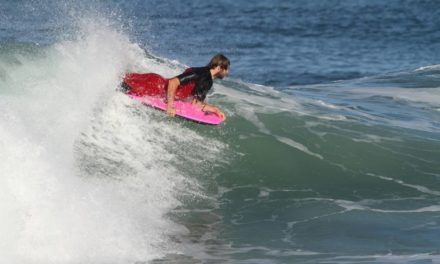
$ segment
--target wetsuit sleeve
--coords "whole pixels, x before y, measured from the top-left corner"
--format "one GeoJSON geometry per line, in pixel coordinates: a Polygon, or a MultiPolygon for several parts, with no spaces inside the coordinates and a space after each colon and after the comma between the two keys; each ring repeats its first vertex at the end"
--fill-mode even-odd
{"type": "Polygon", "coordinates": [[[175,77],[179,79],[181,85],[183,85],[190,82],[191,81],[196,80],[199,76],[195,71],[188,71],[188,70],[183,73],[175,77]]]}

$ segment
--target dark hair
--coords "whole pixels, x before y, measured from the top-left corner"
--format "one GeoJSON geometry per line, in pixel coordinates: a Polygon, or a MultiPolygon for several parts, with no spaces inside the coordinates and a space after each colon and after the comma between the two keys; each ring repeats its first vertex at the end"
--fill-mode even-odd
{"type": "Polygon", "coordinates": [[[208,67],[211,69],[215,68],[215,67],[219,66],[223,69],[227,70],[229,68],[230,64],[230,63],[229,59],[225,56],[223,54],[219,53],[220,54],[216,54],[211,60],[207,66],[208,67]]]}

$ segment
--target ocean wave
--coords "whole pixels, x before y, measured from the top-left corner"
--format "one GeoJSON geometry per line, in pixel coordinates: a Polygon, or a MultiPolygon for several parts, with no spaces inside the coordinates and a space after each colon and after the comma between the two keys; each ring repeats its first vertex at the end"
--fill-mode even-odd
{"type": "MultiPolygon", "coordinates": [[[[145,52],[137,45],[130,42],[128,37],[114,29],[105,19],[79,18],[78,29],[74,37],[46,46],[33,45],[29,48],[12,45],[0,51],[2,75],[0,82],[0,104],[4,110],[0,117],[0,158],[2,199],[0,205],[2,218],[11,219],[0,226],[4,243],[0,244],[1,259],[10,263],[56,263],[79,262],[86,263],[107,262],[114,263],[150,260],[180,250],[170,239],[171,234],[184,234],[188,230],[165,217],[170,210],[180,204],[181,189],[188,185],[197,188],[195,184],[189,184],[185,177],[170,161],[174,153],[166,147],[173,144],[175,131],[183,128],[165,124],[158,126],[148,120],[149,115],[138,116],[126,109],[136,105],[130,101],[131,106],[116,90],[123,75],[130,69],[151,68],[156,70],[167,69],[166,64],[155,69],[156,62],[145,56],[145,52]]],[[[203,159],[210,159],[221,145],[209,144],[209,151],[203,146],[198,147],[206,154],[203,159]]],[[[205,140],[196,133],[187,130],[179,132],[193,140],[192,146],[205,140]]],[[[196,155],[191,162],[204,160],[196,155]]]]}

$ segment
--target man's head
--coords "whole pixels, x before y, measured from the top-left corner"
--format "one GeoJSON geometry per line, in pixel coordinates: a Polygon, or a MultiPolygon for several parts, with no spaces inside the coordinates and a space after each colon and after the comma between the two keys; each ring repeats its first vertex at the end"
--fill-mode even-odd
{"type": "Polygon", "coordinates": [[[212,70],[212,69],[216,69],[218,67],[219,73],[218,71],[217,77],[221,79],[228,75],[230,66],[230,62],[228,58],[222,54],[216,54],[211,60],[207,66],[208,67],[212,70]]]}

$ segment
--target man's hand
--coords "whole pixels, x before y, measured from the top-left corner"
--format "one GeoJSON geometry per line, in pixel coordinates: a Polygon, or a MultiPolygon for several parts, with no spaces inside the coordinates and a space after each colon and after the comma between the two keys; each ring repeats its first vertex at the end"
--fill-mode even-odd
{"type": "Polygon", "coordinates": [[[168,107],[167,109],[167,113],[169,117],[174,117],[176,113],[176,111],[174,107],[168,107]]]}
{"type": "Polygon", "coordinates": [[[214,113],[219,116],[222,120],[225,120],[225,115],[219,108],[215,107],[214,113]]]}

